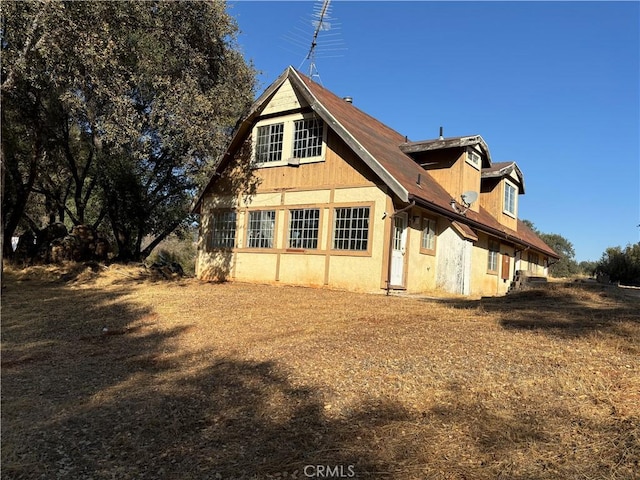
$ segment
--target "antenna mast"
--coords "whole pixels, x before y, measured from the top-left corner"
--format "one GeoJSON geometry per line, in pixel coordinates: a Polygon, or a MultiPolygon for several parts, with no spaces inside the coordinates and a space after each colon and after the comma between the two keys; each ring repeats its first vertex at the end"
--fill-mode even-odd
{"type": "MultiPolygon", "coordinates": [[[[323,28],[325,18],[328,13],[329,5],[331,0],[323,0],[323,3],[319,13],[316,14],[317,17],[316,26],[312,39],[311,45],[308,53],[306,59],[310,61],[309,70],[309,77],[312,79],[316,78],[320,81],[320,76],[315,63],[315,59],[317,43],[317,38],[320,32],[323,28]]],[[[328,24],[326,28],[330,28],[328,24]]]]}

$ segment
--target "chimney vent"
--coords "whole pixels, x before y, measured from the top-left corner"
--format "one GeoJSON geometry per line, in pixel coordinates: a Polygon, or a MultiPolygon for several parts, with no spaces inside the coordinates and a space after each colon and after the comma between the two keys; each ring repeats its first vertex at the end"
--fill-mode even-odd
{"type": "Polygon", "coordinates": [[[439,140],[444,140],[443,133],[443,128],[444,127],[440,126],[439,135],[439,140]]]}
{"type": "Polygon", "coordinates": [[[348,103],[351,104],[353,103],[353,98],[349,96],[345,96],[347,97],[343,97],[343,100],[348,103]]]}

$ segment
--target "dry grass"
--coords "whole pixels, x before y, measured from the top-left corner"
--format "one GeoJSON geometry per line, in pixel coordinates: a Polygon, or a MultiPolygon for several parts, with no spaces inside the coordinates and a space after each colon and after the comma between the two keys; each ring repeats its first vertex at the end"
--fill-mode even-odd
{"type": "Polygon", "coordinates": [[[342,466],[343,477],[397,479],[627,479],[640,478],[640,312],[637,294],[612,287],[552,284],[549,288],[501,298],[474,300],[427,300],[301,288],[235,284],[208,284],[189,279],[170,282],[157,281],[140,269],[116,267],[96,272],[79,268],[63,271],[43,268],[6,272],[2,297],[2,478],[12,479],[230,479],[307,478],[306,465],[342,466]]]}

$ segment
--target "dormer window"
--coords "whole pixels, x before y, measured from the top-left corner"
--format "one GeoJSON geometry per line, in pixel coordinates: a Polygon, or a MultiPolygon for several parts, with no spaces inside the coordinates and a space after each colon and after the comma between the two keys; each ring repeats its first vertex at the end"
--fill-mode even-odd
{"type": "Polygon", "coordinates": [[[505,180],[504,185],[504,199],[503,212],[513,217],[516,217],[517,199],[518,190],[516,186],[507,180],[505,180]]]}
{"type": "Polygon", "coordinates": [[[254,162],[261,167],[274,166],[297,165],[304,163],[323,161],[324,147],[326,140],[326,132],[323,121],[313,114],[294,114],[277,118],[278,122],[271,119],[259,121],[254,129],[254,162]]]}
{"type": "Polygon", "coordinates": [[[481,158],[479,154],[475,151],[470,149],[467,152],[467,163],[471,164],[473,166],[477,169],[480,170],[481,166],[481,158]]]}

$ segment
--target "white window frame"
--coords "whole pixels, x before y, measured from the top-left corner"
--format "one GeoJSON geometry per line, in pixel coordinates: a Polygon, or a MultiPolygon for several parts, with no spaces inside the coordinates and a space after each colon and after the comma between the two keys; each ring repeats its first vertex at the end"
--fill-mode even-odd
{"type": "Polygon", "coordinates": [[[276,210],[254,210],[248,212],[246,243],[246,248],[266,249],[270,249],[274,248],[275,234],[276,210]]]}
{"type": "MultiPolygon", "coordinates": [[[[274,117],[258,121],[252,130],[253,146],[252,158],[254,166],[260,168],[264,168],[286,166],[297,166],[301,164],[320,162],[325,160],[326,150],[327,131],[328,129],[326,123],[314,112],[308,113],[297,113],[278,117],[274,117]],[[258,161],[258,132],[260,128],[276,124],[283,124],[282,152],[279,160],[271,161],[258,161]],[[296,142],[296,123],[301,121],[316,121],[321,123],[322,137],[319,155],[309,155],[309,148],[305,148],[304,156],[294,157],[295,146],[296,142]]],[[[317,153],[317,150],[310,152],[317,153]]]]}
{"type": "Polygon", "coordinates": [[[503,212],[511,217],[516,218],[517,216],[518,187],[513,183],[505,179],[504,183],[503,192],[503,212]],[[508,200],[507,193],[511,188],[513,192],[511,205],[509,205],[508,200]],[[512,205],[512,211],[508,208],[512,205]]]}
{"type": "Polygon", "coordinates": [[[466,161],[469,164],[478,170],[480,170],[482,165],[482,158],[480,154],[475,150],[471,148],[467,150],[466,161]]]}
{"type": "Polygon", "coordinates": [[[285,126],[284,122],[274,122],[261,125],[256,128],[256,142],[254,152],[255,162],[263,164],[268,163],[281,162],[282,160],[284,148],[284,130],[285,126]],[[268,130],[266,134],[267,142],[261,145],[260,140],[266,137],[264,135],[260,136],[261,131],[268,130]],[[259,161],[257,157],[261,154],[268,158],[259,161]],[[258,152],[265,148],[266,146],[266,150],[262,152],[258,152]]]}
{"type": "Polygon", "coordinates": [[[289,210],[289,223],[288,248],[293,249],[302,249],[307,250],[318,249],[319,242],[320,220],[320,208],[306,208],[304,209],[295,209],[289,210]]]}
{"type": "Polygon", "coordinates": [[[302,159],[322,157],[324,137],[324,122],[316,116],[294,120],[294,141],[292,149],[292,157],[302,159]]]}
{"type": "Polygon", "coordinates": [[[344,207],[334,207],[334,213],[332,246],[332,250],[337,251],[368,252],[370,242],[369,241],[371,222],[371,207],[367,206],[357,206],[351,207],[348,206],[344,207]],[[350,212],[348,216],[339,217],[339,211],[345,213],[350,212]]]}

